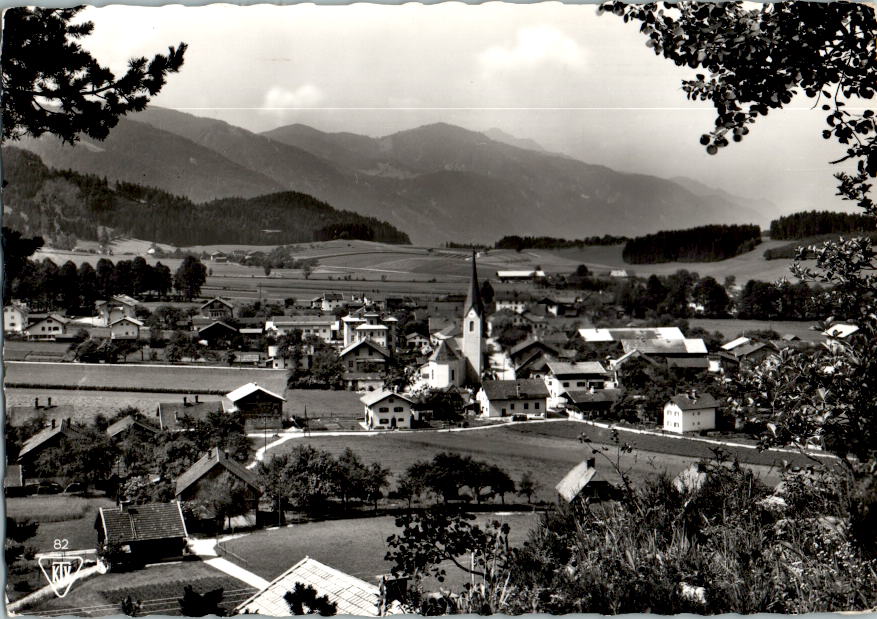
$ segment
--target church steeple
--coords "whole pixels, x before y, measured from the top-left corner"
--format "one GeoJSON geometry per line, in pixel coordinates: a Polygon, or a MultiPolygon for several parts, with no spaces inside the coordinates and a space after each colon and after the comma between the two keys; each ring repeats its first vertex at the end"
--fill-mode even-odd
{"type": "Polygon", "coordinates": [[[469,290],[464,307],[464,315],[468,313],[470,308],[474,308],[477,314],[482,318],[484,314],[484,305],[481,296],[478,280],[476,260],[476,253],[473,249],[472,256],[472,270],[469,290]]]}

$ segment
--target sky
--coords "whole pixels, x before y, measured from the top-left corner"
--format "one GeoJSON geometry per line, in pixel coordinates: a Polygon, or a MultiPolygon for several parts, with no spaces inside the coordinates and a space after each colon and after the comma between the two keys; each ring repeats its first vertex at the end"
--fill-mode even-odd
{"type": "Polygon", "coordinates": [[[655,56],[636,27],[612,15],[598,16],[594,5],[568,5],[552,2],[525,5],[490,2],[479,6],[450,2],[434,5],[260,5],[244,7],[234,5],[88,8],[82,15],[95,23],[94,33],[83,43],[102,63],[121,73],[130,57],[159,53],[184,40],[189,46],[184,67],[153,100],[153,104],[223,120],[256,132],[298,122],[326,131],[345,131],[380,136],[430,123],[447,122],[477,131],[498,128],[517,137],[533,139],[546,149],[619,170],[669,177],[686,176],[743,196],[773,200],[782,212],[813,208],[840,208],[844,204],[835,196],[832,161],[841,155],[839,145],[821,138],[824,115],[802,96],[785,109],[760,120],[745,139],[710,157],[697,138],[714,124],[712,110],[708,103],[687,101],[679,83],[694,73],[655,56]]]}

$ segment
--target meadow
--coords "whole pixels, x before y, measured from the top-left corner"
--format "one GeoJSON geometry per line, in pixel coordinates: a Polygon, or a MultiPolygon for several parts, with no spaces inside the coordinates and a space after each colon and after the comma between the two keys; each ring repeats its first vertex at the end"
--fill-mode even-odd
{"type": "MultiPolygon", "coordinates": [[[[375,585],[380,575],[389,573],[391,564],[383,559],[387,551],[386,538],[398,531],[393,516],[382,516],[371,518],[333,520],[293,525],[277,529],[261,531],[230,540],[222,545],[246,561],[242,566],[266,579],[271,580],[300,560],[307,556],[375,585]]],[[[479,514],[475,522],[483,526],[493,520],[509,523],[511,530],[509,537],[510,545],[515,546],[522,544],[538,520],[538,514],[533,512],[499,512],[479,514]]],[[[448,572],[448,579],[444,586],[460,586],[465,579],[463,573],[449,565],[444,565],[448,572]]],[[[229,560],[237,561],[232,555],[229,560]]]]}
{"type": "MultiPolygon", "coordinates": [[[[403,432],[354,436],[322,436],[318,433],[289,440],[270,450],[268,456],[287,452],[304,443],[326,450],[337,456],[349,447],[366,463],[377,462],[390,469],[393,476],[392,487],[410,465],[419,460],[428,460],[441,451],[451,451],[489,462],[502,468],[517,482],[526,471],[535,479],[539,488],[533,500],[553,501],[555,497],[554,487],[572,467],[592,455],[592,450],[597,448],[614,461],[617,453],[608,434],[592,433],[593,427],[574,421],[557,420],[501,427],[448,432],[403,432]],[[583,432],[592,437],[593,445],[582,444],[577,439],[583,432]]],[[[621,467],[635,480],[641,480],[663,473],[674,476],[698,459],[712,455],[705,443],[667,438],[637,436],[623,439],[637,446],[634,452],[620,455],[621,467]]],[[[779,479],[770,466],[790,458],[791,454],[771,454],[763,458],[755,450],[738,448],[741,461],[754,468],[767,482],[774,483],[779,479]]],[[[620,477],[607,460],[599,456],[597,478],[614,483],[620,482],[620,477]]],[[[520,498],[508,496],[507,502],[521,502],[520,498]]]]}

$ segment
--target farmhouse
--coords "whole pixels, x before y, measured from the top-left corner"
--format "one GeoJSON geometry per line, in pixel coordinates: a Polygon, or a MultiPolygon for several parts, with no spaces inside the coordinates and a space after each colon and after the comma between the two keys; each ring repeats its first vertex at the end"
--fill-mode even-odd
{"type": "Polygon", "coordinates": [[[228,346],[232,340],[239,335],[238,329],[222,321],[218,320],[198,329],[198,339],[206,341],[208,346],[212,348],[223,347],[228,346]]]}
{"type": "Polygon", "coordinates": [[[294,330],[300,330],[303,336],[313,335],[327,342],[334,340],[334,333],[337,327],[335,317],[331,315],[325,316],[297,315],[295,316],[275,316],[266,321],[265,330],[289,335],[294,330]]]}
{"type": "Polygon", "coordinates": [[[27,306],[14,302],[4,307],[3,318],[3,329],[4,333],[23,333],[28,324],[29,312],[27,306]]]}
{"type": "Polygon", "coordinates": [[[420,376],[425,385],[431,388],[443,389],[452,386],[461,386],[465,378],[465,363],[461,355],[450,341],[442,341],[430,356],[428,362],[421,367],[420,376]]]}
{"type": "Polygon", "coordinates": [[[517,365],[532,357],[534,353],[556,357],[559,351],[558,348],[538,338],[530,338],[512,347],[509,353],[511,360],[517,365]]]}
{"type": "Polygon", "coordinates": [[[156,410],[156,420],[161,430],[174,431],[185,430],[184,420],[188,419],[194,421],[204,421],[210,413],[219,413],[223,411],[222,402],[214,400],[202,402],[198,394],[193,397],[185,396],[179,401],[174,402],[158,403],[156,410]]]}
{"type": "Polygon", "coordinates": [[[219,251],[215,251],[210,253],[210,261],[218,263],[228,263],[228,256],[226,253],[219,251]]]}
{"type": "Polygon", "coordinates": [[[132,318],[136,317],[136,307],[138,303],[136,299],[126,295],[114,295],[109,301],[105,300],[98,300],[95,304],[99,316],[98,325],[107,327],[117,320],[126,317],[132,318]]]}
{"type": "MultiPolygon", "coordinates": [[[[232,459],[220,447],[214,447],[205,455],[177,478],[175,486],[175,496],[178,501],[204,503],[200,499],[208,498],[219,489],[236,487],[243,487],[249,508],[253,511],[257,510],[260,493],[255,473],[232,459]]],[[[211,519],[217,516],[207,508],[203,508],[200,518],[211,519]]]]}
{"type": "Polygon", "coordinates": [[[305,557],[272,581],[263,589],[239,605],[234,611],[235,615],[244,614],[283,617],[291,615],[289,606],[284,598],[288,592],[293,591],[298,583],[314,589],[318,597],[326,596],[336,607],[336,614],[365,617],[377,617],[401,612],[398,603],[392,603],[386,608],[382,608],[381,595],[379,587],[330,567],[309,557],[305,557]]]}
{"type": "Polygon", "coordinates": [[[544,382],[538,379],[518,379],[514,380],[485,380],[476,396],[482,417],[504,417],[517,414],[530,415],[542,415],[546,412],[548,391],[544,382]]]}
{"type": "Polygon", "coordinates": [[[547,370],[544,375],[544,382],[553,401],[559,401],[567,390],[595,390],[614,387],[610,374],[600,362],[591,361],[581,362],[568,362],[549,360],[547,364],[547,370]]]}
{"type": "Polygon", "coordinates": [[[612,342],[626,340],[684,340],[685,336],[678,327],[625,327],[621,328],[585,328],[579,329],[579,336],[586,342],[612,342]]]}
{"type": "Polygon", "coordinates": [[[525,281],[545,278],[547,274],[542,270],[496,270],[496,276],[501,282],[518,281],[525,281]]]}
{"type": "Polygon", "coordinates": [[[414,332],[407,335],[405,339],[407,348],[418,350],[422,352],[428,351],[430,344],[429,338],[426,337],[419,333],[414,332]]]}
{"type": "Polygon", "coordinates": [[[534,300],[529,293],[520,292],[516,290],[503,290],[495,293],[494,300],[495,311],[511,311],[522,315],[527,309],[528,305],[534,300]]]}
{"type": "Polygon", "coordinates": [[[136,318],[131,318],[126,316],[118,319],[111,323],[110,328],[111,339],[116,340],[137,340],[140,336],[140,331],[145,324],[136,318]]]}
{"type": "Polygon", "coordinates": [[[365,395],[360,399],[364,406],[364,420],[369,429],[384,429],[411,428],[415,419],[415,414],[412,410],[412,400],[405,396],[392,391],[383,390],[365,395]]]}
{"type": "Polygon", "coordinates": [[[752,341],[752,342],[738,346],[732,349],[731,353],[736,357],[739,362],[759,363],[769,357],[775,354],[776,350],[769,344],[764,342],[752,341]]]}
{"type": "Polygon", "coordinates": [[[314,309],[319,309],[325,312],[333,312],[336,308],[344,307],[346,303],[341,293],[333,292],[326,292],[319,296],[311,299],[310,306],[314,309]]]}
{"type": "Polygon", "coordinates": [[[708,352],[704,340],[697,338],[688,338],[680,340],[657,339],[637,340],[622,340],[622,346],[625,353],[629,353],[636,350],[654,359],[662,360],[667,363],[668,367],[673,367],[685,369],[708,369],[708,352]]]}
{"type": "Polygon", "coordinates": [[[31,340],[48,340],[53,341],[59,339],[64,339],[70,335],[70,320],[67,318],[56,313],[52,313],[28,326],[23,333],[31,340]]]}
{"type": "Polygon", "coordinates": [[[58,424],[53,421],[51,426],[42,430],[33,436],[26,440],[22,446],[18,456],[17,462],[29,469],[35,464],[41,454],[45,452],[46,450],[60,446],[65,438],[75,439],[80,437],[80,433],[71,427],[70,421],[65,420],[61,420],[58,424]]]}
{"type": "Polygon", "coordinates": [[[282,425],[283,403],[287,402],[285,398],[252,382],[244,385],[226,394],[223,400],[223,406],[226,412],[240,412],[243,416],[248,431],[270,428],[279,429],[282,425]]]}
{"type": "Polygon", "coordinates": [[[208,318],[214,320],[224,320],[233,318],[234,310],[234,305],[229,301],[219,297],[215,297],[200,306],[199,311],[201,317],[208,318]]]}
{"type": "Polygon", "coordinates": [[[391,354],[385,347],[370,339],[364,339],[351,344],[342,350],[339,354],[339,359],[347,372],[370,373],[379,373],[383,371],[391,354]]]}
{"type": "Polygon", "coordinates": [[[187,530],[179,501],[172,501],[168,503],[151,503],[139,505],[123,505],[112,508],[100,508],[95,523],[98,545],[105,544],[119,547],[122,552],[129,554],[139,563],[153,562],[162,559],[181,557],[186,547],[187,530]]]}
{"type": "Polygon", "coordinates": [[[602,389],[598,390],[577,390],[567,391],[563,396],[567,403],[566,410],[569,417],[580,420],[587,419],[607,414],[612,406],[621,396],[621,391],[617,389],[602,389]]]}
{"type": "Polygon", "coordinates": [[[711,394],[699,394],[693,390],[689,393],[673,396],[663,409],[664,420],[663,429],[669,432],[680,433],[716,429],[716,412],[717,402],[711,394]]]}

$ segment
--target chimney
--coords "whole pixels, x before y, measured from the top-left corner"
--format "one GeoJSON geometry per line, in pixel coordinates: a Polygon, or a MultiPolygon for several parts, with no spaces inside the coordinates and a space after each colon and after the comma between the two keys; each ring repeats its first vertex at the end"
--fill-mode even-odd
{"type": "Polygon", "coordinates": [[[591,457],[593,458],[588,458],[586,462],[587,464],[587,468],[590,469],[596,469],[595,465],[596,459],[595,457],[591,457]]]}
{"type": "Polygon", "coordinates": [[[130,500],[120,500],[119,502],[119,506],[122,513],[128,513],[131,502],[130,500]]]}
{"type": "Polygon", "coordinates": [[[39,408],[39,398],[37,397],[35,397],[34,402],[34,406],[35,408],[39,408]]]}
{"type": "Polygon", "coordinates": [[[200,403],[199,396],[197,393],[194,397],[195,401],[195,403],[200,403]]]}
{"type": "Polygon", "coordinates": [[[52,418],[51,421],[51,427],[53,430],[56,426],[56,419],[52,418]]]}
{"type": "Polygon", "coordinates": [[[188,400],[187,396],[183,396],[183,404],[184,406],[188,406],[188,400]]]}
{"type": "Polygon", "coordinates": [[[698,394],[696,389],[691,389],[689,393],[689,396],[691,400],[696,400],[698,394]]]}
{"type": "Polygon", "coordinates": [[[52,401],[51,397],[48,397],[47,409],[52,407],[52,401]]]}

